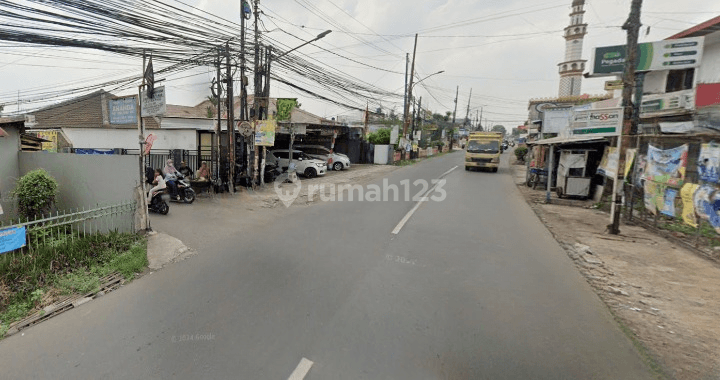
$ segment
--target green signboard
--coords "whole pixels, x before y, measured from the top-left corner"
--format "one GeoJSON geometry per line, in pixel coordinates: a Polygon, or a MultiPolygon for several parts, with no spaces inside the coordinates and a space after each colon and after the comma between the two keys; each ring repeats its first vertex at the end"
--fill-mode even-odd
{"type": "MultiPolygon", "coordinates": [[[[668,40],[650,43],[643,43],[638,45],[638,63],[636,69],[642,71],[675,70],[698,67],[702,58],[704,42],[704,37],[697,37],[673,40],[668,40]]],[[[626,45],[616,45],[618,46],[600,47],[595,49],[592,66],[592,75],[618,75],[623,73],[627,54],[626,45]]]]}

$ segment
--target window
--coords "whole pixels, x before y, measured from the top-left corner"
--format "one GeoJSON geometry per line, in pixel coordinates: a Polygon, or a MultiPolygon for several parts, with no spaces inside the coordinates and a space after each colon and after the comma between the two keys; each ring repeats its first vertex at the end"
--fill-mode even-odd
{"type": "Polygon", "coordinates": [[[273,154],[276,158],[283,159],[288,159],[289,157],[289,156],[288,152],[284,151],[286,152],[274,152],[273,154]]]}
{"type": "Polygon", "coordinates": [[[694,80],[694,70],[692,67],[691,69],[681,70],[671,70],[668,75],[667,79],[666,90],[667,93],[672,92],[686,90],[693,88],[694,80]]]}

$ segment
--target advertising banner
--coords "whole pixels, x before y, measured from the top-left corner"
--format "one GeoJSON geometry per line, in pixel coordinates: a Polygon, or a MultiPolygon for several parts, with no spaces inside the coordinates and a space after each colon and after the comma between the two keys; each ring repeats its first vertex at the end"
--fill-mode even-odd
{"type": "Polygon", "coordinates": [[[165,114],[166,110],[166,100],[165,87],[161,86],[154,89],[153,98],[149,98],[146,91],[141,91],[141,117],[147,117],[160,116],[165,114]]]}
{"type": "MultiPolygon", "coordinates": [[[[642,43],[638,45],[638,58],[637,71],[677,70],[698,67],[702,58],[704,42],[704,37],[695,37],[675,40],[667,40],[649,43],[642,43]]],[[[623,74],[627,53],[625,44],[616,46],[602,47],[595,48],[591,65],[592,75],[618,75],[623,74]]]]}
{"type": "Polygon", "coordinates": [[[606,81],[605,83],[605,87],[604,87],[606,91],[619,90],[623,89],[624,88],[624,84],[622,80],[613,80],[611,81],[606,81]]]}
{"type": "Polygon", "coordinates": [[[720,211],[720,192],[718,192],[716,188],[708,185],[701,185],[695,192],[693,199],[696,212],[699,217],[709,222],[718,233],[720,233],[720,214],[717,212],[720,211]]]}
{"type": "Polygon", "coordinates": [[[697,227],[697,220],[693,201],[693,197],[695,193],[700,186],[696,184],[686,183],[683,187],[680,192],[683,205],[682,216],[685,223],[693,227],[697,227]]]}
{"type": "Polygon", "coordinates": [[[157,137],[157,136],[153,134],[149,134],[146,138],[145,142],[144,151],[144,155],[149,155],[154,142],[156,141],[157,137]]]}
{"type": "Polygon", "coordinates": [[[572,135],[578,135],[605,136],[618,136],[621,130],[623,119],[623,108],[611,108],[607,109],[575,110],[572,119],[572,135]]]}
{"type": "Polygon", "coordinates": [[[277,123],[275,120],[258,120],[255,129],[255,146],[274,146],[275,142],[275,138],[277,123]]]}
{"type": "Polygon", "coordinates": [[[0,229],[0,254],[12,251],[21,247],[25,246],[26,242],[26,227],[16,227],[12,228],[0,229]]]}
{"type": "Polygon", "coordinates": [[[700,180],[708,182],[716,183],[720,182],[720,145],[713,143],[705,143],[707,144],[702,144],[697,163],[697,167],[700,180]]]}
{"type": "Polygon", "coordinates": [[[664,204],[661,213],[674,218],[676,214],[675,205],[675,199],[677,196],[678,191],[676,189],[666,188],[664,196],[664,204]]]}
{"type": "Polygon", "coordinates": [[[614,147],[607,147],[604,154],[600,165],[598,168],[598,173],[602,174],[608,177],[615,178],[617,177],[618,168],[619,164],[619,154],[618,148],[614,147]]]}
{"type": "Polygon", "coordinates": [[[42,142],[42,151],[57,152],[58,135],[57,131],[37,131],[37,137],[42,138],[50,142],[42,142]]]}
{"type": "Polygon", "coordinates": [[[109,100],[109,114],[110,124],[116,125],[127,124],[137,124],[137,101],[136,97],[129,97],[127,98],[109,100]]]}
{"type": "Polygon", "coordinates": [[[651,145],[648,146],[648,161],[645,176],[646,180],[660,183],[676,187],[680,187],[683,183],[685,176],[689,146],[685,144],[676,148],[663,150],[657,148],[651,145]]]}

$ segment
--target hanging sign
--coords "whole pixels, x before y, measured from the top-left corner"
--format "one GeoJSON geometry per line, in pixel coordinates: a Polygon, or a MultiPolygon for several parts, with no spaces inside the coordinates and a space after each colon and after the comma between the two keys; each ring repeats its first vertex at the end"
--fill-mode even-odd
{"type": "Polygon", "coordinates": [[[606,81],[605,84],[605,90],[608,91],[616,90],[620,90],[624,88],[624,84],[622,80],[615,80],[611,81],[606,81]]]}
{"type": "Polygon", "coordinates": [[[165,87],[161,86],[154,89],[153,97],[149,98],[146,91],[141,91],[141,117],[147,117],[160,116],[166,113],[166,100],[165,87]]]}
{"type": "Polygon", "coordinates": [[[681,186],[684,181],[689,147],[687,143],[683,145],[672,149],[662,150],[651,145],[648,146],[648,162],[645,174],[645,179],[672,186],[681,186]]]}
{"type": "Polygon", "coordinates": [[[24,247],[26,243],[26,227],[14,227],[12,228],[0,229],[0,254],[8,252],[24,247]]]}

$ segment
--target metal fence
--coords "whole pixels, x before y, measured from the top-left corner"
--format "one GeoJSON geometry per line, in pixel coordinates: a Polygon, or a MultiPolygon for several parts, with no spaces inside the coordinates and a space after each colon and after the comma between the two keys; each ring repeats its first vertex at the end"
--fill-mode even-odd
{"type": "Polygon", "coordinates": [[[57,211],[34,220],[12,220],[8,223],[0,223],[0,231],[9,228],[25,228],[25,246],[10,252],[23,251],[32,251],[40,247],[53,245],[98,233],[102,234],[112,232],[135,233],[135,221],[136,201],[130,201],[124,203],[108,206],[61,211],[57,211]]]}

